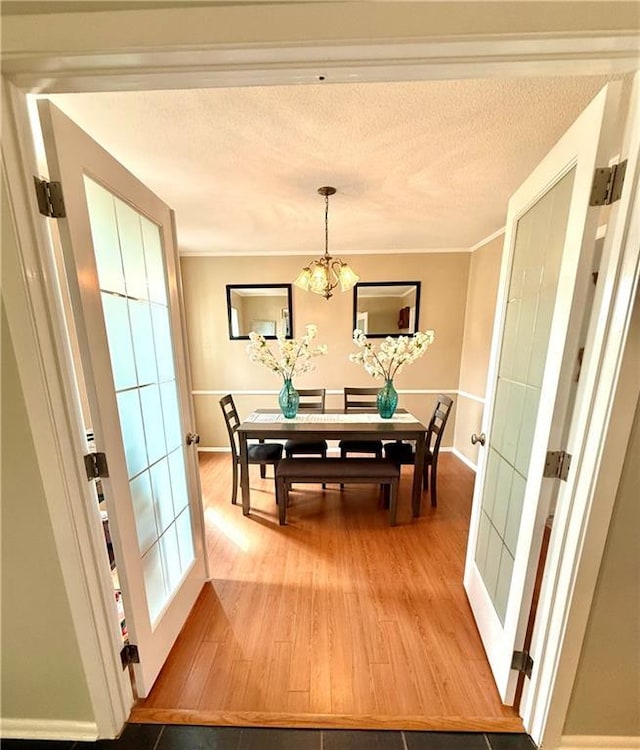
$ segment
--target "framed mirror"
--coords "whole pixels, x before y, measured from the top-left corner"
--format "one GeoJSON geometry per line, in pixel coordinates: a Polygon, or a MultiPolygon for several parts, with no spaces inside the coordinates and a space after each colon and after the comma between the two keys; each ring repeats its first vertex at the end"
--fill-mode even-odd
{"type": "Polygon", "coordinates": [[[226,287],[229,336],[231,340],[248,339],[251,330],[261,334],[267,339],[274,339],[281,334],[286,338],[292,338],[293,325],[292,304],[292,284],[231,284],[226,287]]]}
{"type": "Polygon", "coordinates": [[[418,331],[421,281],[394,281],[390,282],[360,282],[354,287],[353,320],[353,329],[359,328],[370,338],[383,338],[389,336],[412,335],[418,331]]]}

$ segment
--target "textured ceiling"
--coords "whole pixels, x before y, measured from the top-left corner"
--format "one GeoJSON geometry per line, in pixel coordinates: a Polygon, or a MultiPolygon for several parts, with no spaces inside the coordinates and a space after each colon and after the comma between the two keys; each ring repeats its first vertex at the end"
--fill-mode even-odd
{"type": "Polygon", "coordinates": [[[336,186],[337,194],[329,199],[329,249],[335,254],[469,248],[504,226],[508,198],[607,80],[603,77],[572,77],[380,83],[59,95],[50,98],[176,211],[180,253],[245,254],[303,253],[315,255],[324,250],[324,199],[315,192],[322,185],[336,186]]]}

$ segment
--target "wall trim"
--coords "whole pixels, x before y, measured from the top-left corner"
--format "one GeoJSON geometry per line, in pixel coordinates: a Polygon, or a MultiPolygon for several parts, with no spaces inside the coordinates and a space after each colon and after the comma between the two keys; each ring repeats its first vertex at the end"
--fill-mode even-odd
{"type": "Polygon", "coordinates": [[[68,720],[38,719],[13,719],[1,718],[0,723],[0,737],[7,739],[73,740],[78,741],[95,741],[98,737],[98,730],[96,722],[84,722],[68,720]]]}
{"type": "Polygon", "coordinates": [[[330,82],[380,81],[538,75],[582,75],[626,73],[637,68],[637,36],[634,29],[614,27],[601,31],[585,30],[579,22],[568,30],[551,25],[554,31],[473,33],[470,27],[453,35],[434,27],[434,18],[428,7],[391,9],[377,3],[368,29],[363,34],[358,3],[344,3],[332,8],[310,3],[303,10],[264,3],[263,7],[224,7],[191,9],[186,15],[182,8],[106,12],[98,26],[92,13],[73,13],[73,19],[86,27],[86,35],[71,40],[65,34],[66,14],[39,16],[6,16],[3,20],[3,71],[21,89],[41,93],[254,85],[316,83],[319,69],[330,82]],[[153,36],[153,43],[142,44],[137,33],[141,27],[153,36]],[[274,28],[288,30],[283,34],[267,33],[274,28]],[[301,33],[305,23],[315,34],[301,33]]]}
{"type": "Polygon", "coordinates": [[[471,400],[484,404],[486,400],[485,397],[478,396],[474,394],[462,390],[458,390],[457,393],[459,396],[471,400]]]}
{"type": "MultiPolygon", "coordinates": [[[[477,465],[469,459],[460,451],[454,447],[447,449],[450,451],[460,460],[471,469],[477,473],[477,465]]],[[[441,447],[441,451],[448,450],[441,447]]]]}
{"type": "Polygon", "coordinates": [[[505,233],[505,228],[504,226],[494,232],[478,242],[469,248],[469,252],[473,253],[474,252],[482,247],[505,233]]]}
{"type": "Polygon", "coordinates": [[[595,736],[567,735],[561,737],[560,744],[560,748],[564,749],[579,750],[640,750],[640,737],[626,736],[595,736]]]}

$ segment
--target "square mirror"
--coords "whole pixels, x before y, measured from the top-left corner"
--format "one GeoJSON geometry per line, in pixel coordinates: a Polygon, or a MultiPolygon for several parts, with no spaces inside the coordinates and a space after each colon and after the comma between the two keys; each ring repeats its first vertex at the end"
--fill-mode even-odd
{"type": "Polygon", "coordinates": [[[362,282],[355,285],[354,292],[353,317],[353,329],[360,328],[369,338],[383,338],[389,336],[412,335],[419,330],[420,281],[394,281],[392,282],[362,282]]]}
{"type": "Polygon", "coordinates": [[[251,331],[261,334],[267,339],[274,339],[279,335],[292,339],[293,322],[292,311],[292,284],[233,284],[226,286],[229,333],[230,339],[248,339],[251,331]]]}

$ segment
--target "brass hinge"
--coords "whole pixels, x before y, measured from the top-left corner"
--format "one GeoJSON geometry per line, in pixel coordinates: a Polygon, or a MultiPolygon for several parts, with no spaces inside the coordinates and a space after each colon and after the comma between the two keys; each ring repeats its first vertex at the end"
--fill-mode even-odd
{"type": "Polygon", "coordinates": [[[557,478],[566,481],[568,476],[571,460],[571,455],[563,451],[549,451],[546,455],[546,459],[543,474],[544,478],[557,478]]]}
{"type": "Polygon", "coordinates": [[[34,177],[36,194],[39,210],[42,215],[52,218],[64,218],[66,213],[61,184],[60,182],[50,182],[34,177]]]}
{"type": "Polygon", "coordinates": [[[84,460],[87,477],[88,481],[99,478],[105,478],[109,476],[108,465],[105,453],[97,452],[93,452],[83,456],[84,460]]]}
{"type": "Polygon", "coordinates": [[[140,662],[139,654],[137,645],[132,644],[126,644],[122,649],[120,653],[121,661],[123,669],[132,664],[139,664],[140,662]]]}
{"type": "Polygon", "coordinates": [[[598,206],[609,205],[620,199],[627,165],[626,160],[618,164],[604,168],[599,168],[595,169],[589,206],[598,206]]]}
{"type": "Polygon", "coordinates": [[[528,651],[514,651],[512,656],[511,669],[512,669],[524,674],[530,678],[531,676],[534,663],[528,651]]]}

